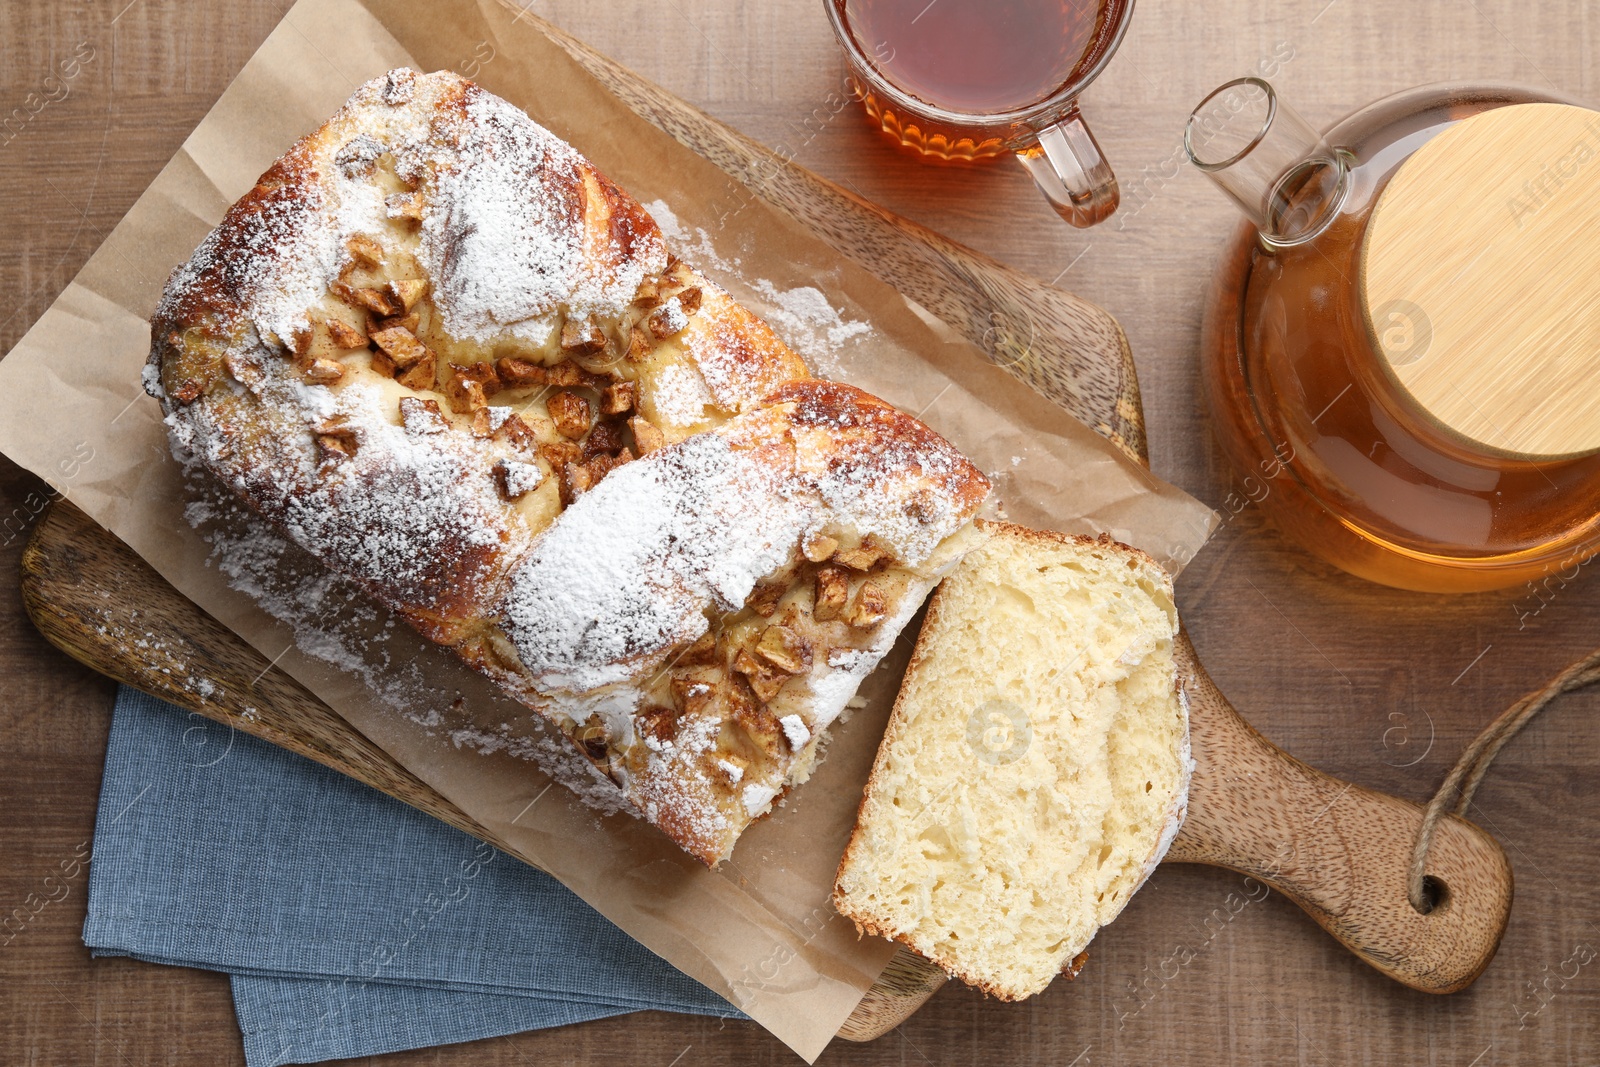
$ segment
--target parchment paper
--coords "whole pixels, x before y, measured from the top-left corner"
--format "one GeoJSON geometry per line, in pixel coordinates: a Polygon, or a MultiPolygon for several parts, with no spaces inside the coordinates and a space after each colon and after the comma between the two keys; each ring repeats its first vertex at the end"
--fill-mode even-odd
{"type": "MultiPolygon", "coordinates": [[[[696,244],[703,229],[711,245],[677,249],[759,312],[773,307],[768,298],[806,285],[820,290],[845,321],[871,324],[841,344],[820,369],[866,388],[930,422],[991,474],[1004,511],[1015,521],[1072,531],[1108,531],[1176,566],[1202,544],[1213,523],[1208,509],[1129,462],[1101,438],[1007,375],[873,277],[625,108],[519,13],[486,0],[300,0],[64,293],[0,365],[0,448],[129,544],[171,583],[294,676],[429,784],[658,954],[727,997],[809,1061],[820,1054],[894,951],[886,942],[859,939],[828,903],[830,885],[904,661],[910,635],[866,685],[867,706],[835,729],[827,760],[775,815],[750,829],[723,868],[709,873],[645,823],[625,816],[599,816],[510,749],[468,745],[454,729],[466,723],[503,734],[531,728],[529,713],[434,647],[367,612],[375,638],[365,672],[340,669],[296,646],[296,635],[207,563],[209,546],[184,518],[187,489],[168,448],[157,405],[139,387],[149,343],[147,321],[166,278],[278,154],[325,119],[359,83],[394,66],[460,70],[528,111],[645,203],[664,201],[696,244]],[[385,680],[422,679],[400,696],[385,680]]],[[[506,923],[541,921],[539,916],[506,915],[506,923]]]]}

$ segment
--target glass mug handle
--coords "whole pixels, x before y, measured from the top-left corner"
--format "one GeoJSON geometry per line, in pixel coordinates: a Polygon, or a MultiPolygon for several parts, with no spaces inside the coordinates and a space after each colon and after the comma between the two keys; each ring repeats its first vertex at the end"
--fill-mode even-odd
{"type": "Polygon", "coordinates": [[[1017,155],[1047,199],[1063,219],[1075,227],[1086,228],[1106,220],[1115,212],[1120,200],[1118,181],[1074,102],[1056,123],[1037,132],[1038,144],[1019,151],[1017,155]]]}

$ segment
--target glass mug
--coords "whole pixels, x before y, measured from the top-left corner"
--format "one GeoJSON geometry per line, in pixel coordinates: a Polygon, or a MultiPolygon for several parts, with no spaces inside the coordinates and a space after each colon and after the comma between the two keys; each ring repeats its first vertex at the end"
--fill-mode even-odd
{"type": "Polygon", "coordinates": [[[1118,182],[1078,109],[1077,96],[1109,63],[1130,23],[1134,0],[846,0],[825,0],[831,24],[848,60],[852,92],[862,101],[871,122],[899,145],[927,161],[972,161],[1014,152],[1060,216],[1075,227],[1089,227],[1110,217],[1119,205],[1118,182]]]}

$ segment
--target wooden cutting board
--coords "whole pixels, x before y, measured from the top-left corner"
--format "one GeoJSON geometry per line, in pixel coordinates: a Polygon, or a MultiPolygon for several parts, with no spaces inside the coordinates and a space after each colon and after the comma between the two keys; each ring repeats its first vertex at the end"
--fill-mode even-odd
{"type": "MultiPolygon", "coordinates": [[[[1429,865],[1440,902],[1427,916],[1407,903],[1404,876],[1422,811],[1416,805],[1331,778],[1284,754],[1249,726],[1210,682],[1185,635],[1177,646],[1182,683],[1190,703],[1196,766],[1187,821],[1167,860],[1224,866],[1253,876],[1284,893],[1362,959],[1412,988],[1443,993],[1466,987],[1491,960],[1508,918],[1512,892],[1509,865],[1494,839],[1465,820],[1451,818],[1439,829],[1429,865]]],[[[641,115],[740,180],[925,307],[1138,460],[1145,461],[1143,418],[1131,355],[1121,328],[1109,313],[862,201],[771,152],[547,25],[541,27],[641,115]]],[[[352,728],[332,709],[168,585],[127,547],[70,505],[58,504],[41,520],[24,555],[22,582],[26,610],[46,637],[74,657],[113,678],[325,764],[499,847],[505,845],[352,728]],[[214,682],[220,701],[197,696],[191,687],[197,669],[214,682]],[[164,635],[159,650],[140,646],[151,631],[164,635]]],[[[945,982],[943,973],[902,949],[839,1033],[856,1041],[876,1037],[902,1022],[945,982]]]]}

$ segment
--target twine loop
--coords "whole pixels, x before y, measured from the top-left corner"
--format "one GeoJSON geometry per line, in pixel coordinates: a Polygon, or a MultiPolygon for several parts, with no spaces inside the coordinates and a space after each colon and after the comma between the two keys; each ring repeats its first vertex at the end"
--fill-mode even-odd
{"type": "Polygon", "coordinates": [[[1425,867],[1436,829],[1447,813],[1464,817],[1476,791],[1499,752],[1534,717],[1561,694],[1582,688],[1600,680],[1600,648],[1567,667],[1541,688],[1529,693],[1513,704],[1476,737],[1462,754],[1427,807],[1414,847],[1407,888],[1410,903],[1419,913],[1426,914],[1434,907],[1428,891],[1425,867]]]}

